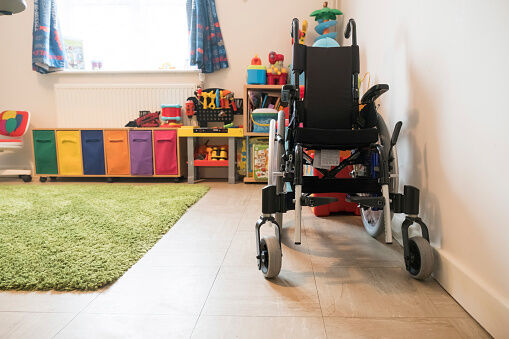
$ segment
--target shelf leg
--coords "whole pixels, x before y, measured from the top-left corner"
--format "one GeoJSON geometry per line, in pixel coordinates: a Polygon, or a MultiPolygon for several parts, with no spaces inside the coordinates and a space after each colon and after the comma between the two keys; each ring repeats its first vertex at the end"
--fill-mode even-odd
{"type": "Polygon", "coordinates": [[[187,149],[188,169],[188,184],[194,184],[196,175],[196,172],[194,164],[194,137],[187,137],[187,149]]]}
{"type": "Polygon", "coordinates": [[[235,184],[235,174],[236,170],[235,165],[236,161],[235,156],[236,156],[235,147],[235,138],[233,137],[229,137],[228,140],[228,183],[231,184],[235,184]]]}

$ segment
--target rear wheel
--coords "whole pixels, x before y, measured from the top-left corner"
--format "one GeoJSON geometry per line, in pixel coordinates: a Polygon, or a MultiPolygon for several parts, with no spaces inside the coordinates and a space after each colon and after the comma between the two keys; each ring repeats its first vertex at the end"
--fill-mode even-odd
{"type": "MultiPolygon", "coordinates": [[[[377,127],[379,134],[379,141],[383,146],[383,147],[386,152],[386,158],[390,159],[389,170],[391,176],[390,180],[389,189],[389,193],[397,193],[399,184],[399,175],[397,153],[395,145],[392,149],[391,154],[389,154],[391,136],[382,117],[378,113],[377,120],[377,127]]],[[[383,209],[371,208],[361,208],[361,216],[364,227],[369,235],[376,237],[384,231],[384,214],[383,209]]],[[[393,214],[391,210],[391,219],[392,221],[393,214]]]]}
{"type": "MultiPolygon", "coordinates": [[[[384,213],[382,209],[365,208],[361,208],[361,216],[363,223],[365,229],[367,233],[373,237],[376,237],[381,234],[384,230],[384,213]]],[[[391,211],[391,220],[393,215],[391,211]]]]}

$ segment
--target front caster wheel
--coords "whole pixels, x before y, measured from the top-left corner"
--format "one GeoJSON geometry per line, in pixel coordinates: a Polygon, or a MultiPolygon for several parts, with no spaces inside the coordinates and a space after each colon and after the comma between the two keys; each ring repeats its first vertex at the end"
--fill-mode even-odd
{"type": "Polygon", "coordinates": [[[47,177],[39,177],[39,181],[42,183],[46,182],[47,181],[47,177]]]}
{"type": "Polygon", "coordinates": [[[432,248],[428,241],[424,238],[420,236],[416,236],[409,239],[409,256],[407,265],[407,269],[411,276],[416,279],[420,280],[424,280],[428,278],[433,271],[434,265],[434,257],[432,248]]]}
{"type": "Polygon", "coordinates": [[[269,236],[261,239],[260,244],[260,268],[266,279],[275,278],[280,273],[282,261],[282,255],[281,248],[280,244],[278,240],[275,236],[269,236]]]}

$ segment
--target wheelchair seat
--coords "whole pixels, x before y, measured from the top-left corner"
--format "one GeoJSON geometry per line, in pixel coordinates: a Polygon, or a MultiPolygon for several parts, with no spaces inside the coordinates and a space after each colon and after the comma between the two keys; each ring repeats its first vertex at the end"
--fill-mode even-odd
{"type": "Polygon", "coordinates": [[[352,129],[329,129],[307,128],[297,128],[295,131],[295,141],[304,147],[316,150],[325,149],[332,149],[349,150],[362,147],[377,142],[378,138],[378,132],[376,128],[370,128],[354,130],[352,129]]]}

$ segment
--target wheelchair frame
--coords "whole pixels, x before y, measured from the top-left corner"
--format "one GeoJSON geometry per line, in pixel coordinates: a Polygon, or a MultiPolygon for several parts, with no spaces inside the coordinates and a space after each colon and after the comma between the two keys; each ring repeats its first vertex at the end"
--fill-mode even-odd
{"type": "MultiPolygon", "coordinates": [[[[281,269],[281,247],[282,215],[289,210],[295,210],[295,244],[301,244],[301,206],[317,206],[334,202],[336,198],[314,197],[310,193],[321,193],[320,189],[337,182],[348,193],[347,200],[359,204],[363,211],[370,210],[382,211],[386,243],[392,243],[392,213],[402,213],[406,214],[402,227],[405,266],[410,275],[417,279],[425,279],[432,274],[434,263],[433,252],[429,242],[429,234],[427,226],[419,216],[419,190],[412,186],[404,186],[404,193],[398,193],[398,164],[395,146],[402,126],[402,121],[396,124],[394,131],[390,137],[383,118],[376,112],[379,142],[356,148],[347,159],[342,160],[339,165],[327,170],[317,168],[324,177],[303,177],[303,164],[312,165],[313,160],[305,151],[302,144],[294,141],[294,132],[300,125],[299,111],[303,108],[299,92],[299,76],[304,70],[297,67],[294,62],[293,70],[295,77],[295,85],[285,85],[282,90],[281,101],[289,104],[290,122],[288,129],[289,140],[285,140],[285,117],[282,111],[278,114],[277,131],[275,120],[271,120],[269,138],[269,184],[262,189],[262,214],[255,225],[258,267],[267,279],[277,277],[281,269]],[[351,179],[335,178],[336,174],[349,165],[367,166],[371,168],[378,167],[378,174],[374,180],[369,181],[362,174],[351,179]],[[260,237],[260,229],[267,222],[275,226],[275,237],[260,237]],[[422,237],[408,238],[408,228],[415,223],[421,227],[422,237]],[[364,194],[370,191],[359,187],[361,183],[370,183],[378,185],[372,187],[380,187],[378,194],[364,194]],[[377,154],[378,164],[373,159],[373,154],[377,154]],[[286,190],[288,184],[292,188],[286,190]]],[[[350,19],[345,29],[345,39],[352,37],[352,46],[357,46],[356,27],[354,19],[350,19]]],[[[389,89],[387,85],[376,85],[363,96],[371,95],[372,102],[389,89]]],[[[354,107],[359,106],[358,73],[354,72],[352,76],[354,107]]],[[[292,20],[292,37],[298,36],[299,28],[298,18],[292,20]]],[[[300,47],[298,39],[294,39],[294,58],[300,47]]],[[[363,216],[363,221],[368,232],[374,237],[378,235],[379,229],[370,233],[363,216]]]]}

